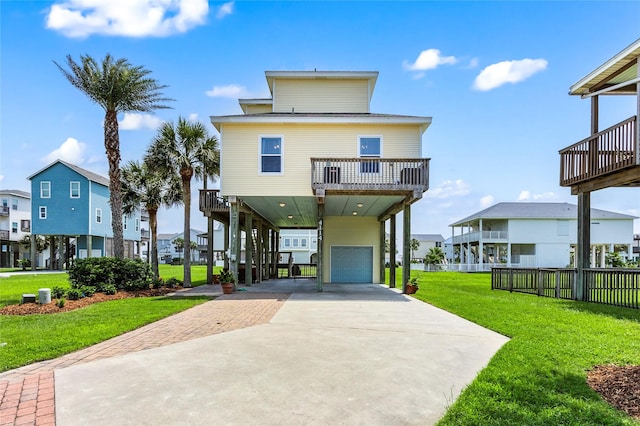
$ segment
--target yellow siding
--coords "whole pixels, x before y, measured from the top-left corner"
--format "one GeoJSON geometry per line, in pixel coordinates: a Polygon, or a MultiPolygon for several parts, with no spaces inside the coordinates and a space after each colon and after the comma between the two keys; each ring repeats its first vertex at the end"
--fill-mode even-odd
{"type": "Polygon", "coordinates": [[[245,114],[252,114],[267,113],[272,112],[272,105],[265,105],[261,104],[263,105],[247,105],[245,106],[246,110],[245,114]]]}
{"type": "Polygon", "coordinates": [[[330,280],[331,274],[329,258],[331,246],[373,246],[373,283],[380,283],[380,276],[379,272],[380,266],[379,227],[379,223],[375,217],[325,217],[324,224],[324,232],[323,249],[327,260],[323,264],[323,274],[326,283],[330,280]]]}
{"type": "Polygon", "coordinates": [[[400,125],[316,124],[229,124],[223,124],[222,130],[221,187],[222,195],[234,195],[243,196],[256,195],[273,196],[286,194],[292,196],[313,196],[310,183],[311,179],[310,173],[311,168],[310,157],[340,157],[353,158],[358,157],[358,136],[367,135],[382,135],[382,152],[384,158],[421,158],[421,135],[417,125],[400,125]],[[259,175],[259,135],[277,135],[283,137],[284,175],[259,175]]]}
{"type": "Polygon", "coordinates": [[[368,81],[364,80],[299,80],[277,79],[275,83],[273,98],[274,112],[292,112],[292,108],[297,112],[365,113],[369,113],[369,94],[368,81]]]}

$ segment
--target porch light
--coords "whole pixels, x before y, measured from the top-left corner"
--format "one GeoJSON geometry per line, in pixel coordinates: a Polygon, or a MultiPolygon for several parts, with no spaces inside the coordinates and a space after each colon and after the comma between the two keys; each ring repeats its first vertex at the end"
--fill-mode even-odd
{"type": "Polygon", "coordinates": [[[282,202],[280,202],[279,205],[281,207],[285,207],[286,205],[286,203],[282,202]]]}
{"type": "Polygon", "coordinates": [[[363,203],[357,203],[357,207],[360,208],[364,207],[363,206],[363,203]]]}
{"type": "Polygon", "coordinates": [[[358,214],[355,210],[354,212],[353,210],[352,215],[356,216],[358,214]]]}
{"type": "Polygon", "coordinates": [[[293,215],[288,215],[289,220],[290,219],[293,219],[293,215]]]}

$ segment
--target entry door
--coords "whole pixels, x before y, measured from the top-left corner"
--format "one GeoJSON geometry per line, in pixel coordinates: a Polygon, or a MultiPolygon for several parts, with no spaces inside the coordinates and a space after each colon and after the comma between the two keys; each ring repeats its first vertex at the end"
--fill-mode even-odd
{"type": "Polygon", "coordinates": [[[331,283],[371,283],[373,280],[373,247],[351,246],[331,246],[331,283]]]}

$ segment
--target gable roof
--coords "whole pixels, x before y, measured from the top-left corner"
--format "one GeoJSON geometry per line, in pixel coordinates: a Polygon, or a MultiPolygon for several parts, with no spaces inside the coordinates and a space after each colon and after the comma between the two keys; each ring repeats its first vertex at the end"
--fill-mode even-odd
{"type": "Polygon", "coordinates": [[[55,165],[59,163],[76,172],[91,181],[107,187],[109,187],[109,179],[105,177],[72,164],[71,164],[59,159],[46,166],[42,169],[33,174],[26,178],[29,180],[47,170],[55,165]]]}
{"type": "Polygon", "coordinates": [[[443,242],[444,240],[443,236],[440,234],[412,234],[411,237],[416,239],[420,241],[426,241],[443,242]]]}
{"type": "MultiPolygon", "coordinates": [[[[577,219],[577,206],[569,203],[538,203],[516,202],[504,202],[492,206],[449,225],[450,226],[456,226],[481,219],[577,219]]],[[[637,217],[609,211],[591,208],[591,219],[635,219],[637,217]]]]}
{"type": "Polygon", "coordinates": [[[638,77],[638,69],[637,58],[640,57],[640,39],[638,39],[620,52],[570,87],[569,95],[587,95],[603,89],[611,88],[619,85],[621,86],[611,90],[609,94],[636,94],[637,90],[635,81],[638,77]]]}
{"type": "Polygon", "coordinates": [[[28,192],[20,190],[7,189],[5,190],[0,190],[0,195],[12,195],[19,196],[21,197],[30,199],[32,195],[28,192]]]}

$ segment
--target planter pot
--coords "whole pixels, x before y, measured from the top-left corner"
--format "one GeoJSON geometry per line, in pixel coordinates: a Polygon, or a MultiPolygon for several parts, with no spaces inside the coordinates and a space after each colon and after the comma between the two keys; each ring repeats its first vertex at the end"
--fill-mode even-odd
{"type": "Polygon", "coordinates": [[[234,284],[232,283],[223,283],[221,284],[224,295],[225,294],[232,294],[234,289],[234,284]]]}
{"type": "Polygon", "coordinates": [[[419,287],[409,284],[407,284],[406,287],[406,294],[414,294],[417,292],[418,288],[419,287]]]}

